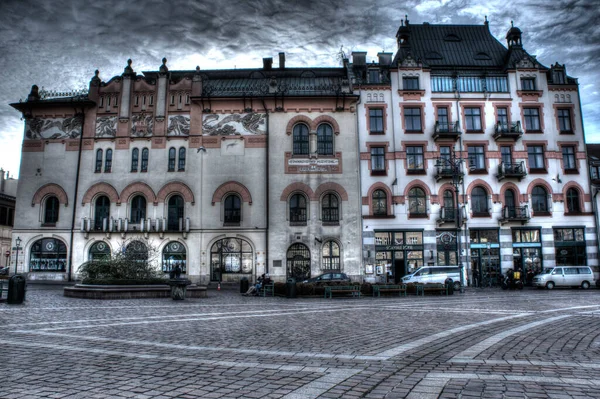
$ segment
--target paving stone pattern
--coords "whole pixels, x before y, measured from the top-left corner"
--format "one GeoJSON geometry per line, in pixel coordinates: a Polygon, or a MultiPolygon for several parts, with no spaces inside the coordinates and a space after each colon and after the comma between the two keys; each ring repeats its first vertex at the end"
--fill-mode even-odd
{"type": "Polygon", "coordinates": [[[58,286],[30,285],[24,305],[0,304],[0,398],[388,398],[600,398],[600,290],[543,290],[503,291],[492,289],[473,289],[451,296],[313,299],[242,297],[236,290],[209,290],[207,298],[179,300],[164,299],[110,300],[105,301],[65,298],[58,286]]]}

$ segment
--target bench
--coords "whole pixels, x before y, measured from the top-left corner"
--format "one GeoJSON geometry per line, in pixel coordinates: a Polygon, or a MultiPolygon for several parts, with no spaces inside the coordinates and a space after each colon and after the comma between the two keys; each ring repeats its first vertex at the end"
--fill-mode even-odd
{"type": "Polygon", "coordinates": [[[444,284],[434,284],[430,283],[428,284],[417,284],[416,287],[416,294],[419,295],[424,296],[426,292],[427,293],[438,293],[441,295],[448,295],[448,287],[444,284]]]}
{"type": "Polygon", "coordinates": [[[263,284],[260,290],[259,295],[264,297],[269,296],[273,297],[274,295],[274,282],[270,282],[272,283],[264,284],[263,284]]]}
{"type": "Polygon", "coordinates": [[[361,294],[360,291],[360,286],[356,285],[351,286],[326,286],[324,292],[324,298],[332,298],[333,293],[350,294],[354,297],[359,298],[361,294]]]}
{"type": "Polygon", "coordinates": [[[373,296],[380,297],[382,292],[383,293],[398,293],[398,296],[404,295],[405,297],[407,294],[407,289],[406,285],[402,284],[400,285],[374,285],[372,286],[373,290],[373,296]]]}

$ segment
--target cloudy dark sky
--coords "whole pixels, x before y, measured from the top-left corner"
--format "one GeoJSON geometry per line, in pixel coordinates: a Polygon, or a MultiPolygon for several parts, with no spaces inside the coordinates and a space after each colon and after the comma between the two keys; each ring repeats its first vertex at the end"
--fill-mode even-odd
{"type": "Polygon", "coordinates": [[[403,15],[408,14],[411,23],[481,24],[487,14],[492,33],[502,42],[512,20],[523,32],[523,43],[526,50],[546,66],[558,62],[567,64],[568,74],[579,79],[587,143],[600,142],[600,100],[598,84],[600,78],[600,0],[455,0],[403,1],[393,0],[305,0],[297,1],[269,0],[230,0],[219,2],[204,0],[137,1],[129,0],[0,0],[0,166],[18,176],[23,125],[19,113],[7,105],[26,97],[32,84],[49,89],[63,90],[85,88],[97,68],[103,81],[123,72],[127,58],[132,58],[134,71],[157,70],[163,57],[167,57],[169,69],[193,69],[198,65],[203,69],[261,67],[262,57],[277,57],[278,51],[286,52],[286,66],[338,66],[337,54],[342,45],[347,54],[353,50],[368,51],[369,60],[379,51],[396,52],[395,35],[403,15]]]}

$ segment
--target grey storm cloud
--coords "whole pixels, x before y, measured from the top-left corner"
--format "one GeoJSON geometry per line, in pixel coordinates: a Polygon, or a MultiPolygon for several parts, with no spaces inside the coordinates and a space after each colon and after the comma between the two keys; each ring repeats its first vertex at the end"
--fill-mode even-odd
{"type": "MultiPolygon", "coordinates": [[[[201,0],[144,1],[98,0],[91,2],[76,0],[1,0],[0,6],[0,68],[3,77],[0,81],[0,141],[12,136],[13,142],[24,133],[19,113],[7,105],[26,97],[32,84],[51,89],[86,88],[95,69],[99,69],[101,78],[107,80],[122,72],[128,58],[132,58],[134,71],[157,70],[163,57],[167,57],[170,69],[194,69],[197,62],[203,68],[239,68],[260,67],[260,58],[273,56],[282,51],[286,52],[288,66],[338,66],[337,55],[343,45],[345,52],[370,49],[369,57],[374,57],[377,51],[396,51],[395,34],[405,13],[413,23],[481,24],[487,14],[492,32],[502,43],[512,20],[523,32],[524,48],[547,66],[556,62],[567,65],[568,74],[579,79],[588,142],[600,142],[600,98],[598,92],[600,53],[600,8],[597,0],[547,0],[530,1],[498,0],[417,1],[363,0],[314,0],[296,1],[266,0],[217,2],[201,0]],[[253,61],[251,65],[242,65],[232,59],[242,56],[253,61]]],[[[0,150],[0,167],[5,149],[4,144],[0,150]]]]}

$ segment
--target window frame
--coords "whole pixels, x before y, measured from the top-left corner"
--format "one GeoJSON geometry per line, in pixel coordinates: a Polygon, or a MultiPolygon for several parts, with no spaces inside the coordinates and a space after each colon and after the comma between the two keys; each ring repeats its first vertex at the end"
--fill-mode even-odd
{"type": "Polygon", "coordinates": [[[409,190],[408,195],[408,207],[409,217],[427,217],[427,205],[426,201],[427,197],[426,193],[424,189],[420,187],[414,187],[409,190]],[[413,207],[417,207],[415,211],[413,211],[413,207]],[[418,202],[422,200],[422,205],[418,202]]]}
{"type": "Polygon", "coordinates": [[[104,173],[110,173],[112,169],[112,157],[113,153],[112,149],[108,148],[110,149],[106,149],[105,153],[104,168],[104,173]]]}
{"type": "Polygon", "coordinates": [[[545,157],[545,149],[543,145],[527,145],[528,164],[530,172],[546,172],[545,157]]]}
{"type": "Polygon", "coordinates": [[[59,219],[60,209],[60,202],[57,196],[53,195],[50,195],[44,199],[44,210],[43,225],[48,226],[55,226],[59,219]]]}
{"type": "Polygon", "coordinates": [[[333,270],[337,271],[341,270],[341,251],[339,243],[334,240],[328,240],[323,243],[323,247],[321,249],[321,266],[322,270],[333,270]],[[337,255],[335,255],[334,246],[337,251],[337,255]],[[328,255],[325,254],[328,249],[328,255]],[[331,267],[336,266],[338,267],[331,267]]]}
{"type": "Polygon", "coordinates": [[[338,225],[340,220],[340,200],[337,194],[329,192],[324,194],[321,200],[321,219],[324,224],[329,224],[338,225]]]}
{"type": "Polygon", "coordinates": [[[403,114],[404,128],[406,133],[423,133],[423,123],[422,116],[423,112],[421,107],[407,106],[403,106],[403,114]],[[418,121],[418,128],[415,128],[415,122],[418,121]],[[410,122],[410,129],[409,126],[409,120],[410,122]]]}
{"type": "Polygon", "coordinates": [[[467,148],[467,155],[469,163],[469,169],[470,173],[487,173],[487,167],[485,153],[485,145],[469,145],[467,148]]]}
{"type": "Polygon", "coordinates": [[[302,193],[296,192],[290,196],[288,203],[288,213],[290,225],[306,225],[308,220],[308,209],[309,201],[307,197],[302,193]]]}
{"type": "Polygon", "coordinates": [[[470,195],[471,199],[471,205],[472,213],[474,217],[486,217],[490,216],[489,205],[488,197],[489,195],[485,187],[479,185],[473,188],[470,195]]]}
{"type": "Polygon", "coordinates": [[[142,151],[142,157],[140,169],[141,172],[147,172],[148,170],[149,156],[149,152],[148,148],[143,148],[142,151]]]}
{"type": "Polygon", "coordinates": [[[556,112],[557,112],[558,129],[560,134],[573,134],[573,125],[571,115],[571,108],[557,108],[556,112]],[[566,115],[563,114],[566,113],[566,115]]]}
{"type": "Polygon", "coordinates": [[[185,215],[185,201],[181,195],[176,194],[169,197],[167,203],[167,231],[179,231],[179,219],[184,219],[185,215]],[[172,215],[176,213],[175,219],[173,222],[172,215]]]}
{"type": "Polygon", "coordinates": [[[537,185],[533,187],[531,194],[532,208],[534,214],[543,215],[549,214],[548,197],[548,192],[544,186],[537,185]]]}
{"type": "Polygon", "coordinates": [[[180,172],[183,171],[185,171],[186,157],[186,148],[184,147],[180,147],[178,151],[178,166],[177,170],[180,172]]]}
{"type": "Polygon", "coordinates": [[[327,123],[321,123],[317,128],[317,154],[324,156],[334,156],[334,136],[333,129],[331,125],[327,123]]]}
{"type": "Polygon", "coordinates": [[[369,134],[385,134],[385,128],[384,119],[385,113],[383,107],[368,107],[369,127],[369,134]],[[381,115],[376,115],[377,113],[381,113],[381,115]],[[379,130],[379,124],[381,125],[379,130]]]}
{"type": "Polygon", "coordinates": [[[520,80],[521,86],[521,90],[524,91],[536,91],[536,78],[534,77],[521,77],[520,80]]]}
{"type": "Polygon", "coordinates": [[[386,155],[385,146],[371,146],[370,151],[371,175],[387,175],[386,158],[385,160],[386,155]]]}
{"type": "Polygon", "coordinates": [[[418,77],[410,76],[405,76],[402,78],[403,90],[420,90],[419,82],[419,78],[418,77]]]}
{"type": "Polygon", "coordinates": [[[483,132],[482,116],[482,112],[481,108],[476,106],[474,107],[468,106],[470,107],[464,107],[465,129],[467,133],[479,133],[483,132]]]}
{"type": "Polygon", "coordinates": [[[566,146],[562,146],[561,150],[562,154],[563,169],[565,173],[577,173],[578,169],[577,164],[576,150],[575,146],[568,145],[566,146]]]}
{"type": "Polygon", "coordinates": [[[241,222],[242,218],[242,201],[238,194],[228,194],[223,201],[223,221],[225,225],[234,225],[239,226],[241,222]]]}
{"type": "Polygon", "coordinates": [[[101,149],[97,149],[96,153],[95,164],[95,173],[100,173],[102,172],[103,156],[103,150],[101,149]]]}
{"type": "Polygon", "coordinates": [[[388,197],[386,192],[382,189],[377,189],[372,192],[371,196],[372,214],[375,216],[386,216],[389,214],[388,209],[388,197]],[[381,193],[381,195],[378,194],[381,193]]]}
{"type": "Polygon", "coordinates": [[[177,152],[175,148],[176,147],[170,147],[168,151],[168,172],[173,172],[175,171],[176,161],[176,156],[177,152]]]}
{"type": "Polygon", "coordinates": [[[567,191],[565,197],[565,206],[568,214],[581,214],[582,212],[580,201],[580,194],[579,190],[571,186],[567,191]]]}
{"type": "Polygon", "coordinates": [[[407,173],[421,173],[425,171],[425,158],[424,147],[421,145],[406,145],[406,163],[407,161],[406,169],[407,173]],[[411,167],[411,165],[419,165],[420,160],[420,167],[411,167]]]}
{"type": "Polygon", "coordinates": [[[136,172],[138,171],[139,159],[139,149],[137,148],[133,148],[132,152],[131,165],[131,172],[136,172]]]}
{"type": "Polygon", "coordinates": [[[305,156],[310,154],[310,129],[305,123],[299,123],[294,125],[292,135],[293,146],[292,151],[292,155],[299,156],[305,156]]]}
{"type": "Polygon", "coordinates": [[[529,133],[534,132],[542,132],[542,128],[540,114],[540,107],[523,107],[523,115],[525,132],[529,133]]]}
{"type": "Polygon", "coordinates": [[[143,195],[139,194],[134,196],[133,196],[130,202],[130,213],[129,222],[133,224],[137,224],[141,222],[142,219],[146,219],[147,207],[147,199],[143,195]],[[143,207],[141,206],[143,201],[143,207]]]}

